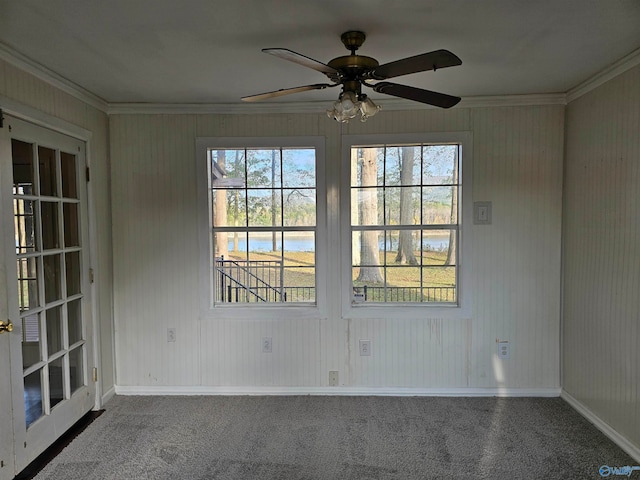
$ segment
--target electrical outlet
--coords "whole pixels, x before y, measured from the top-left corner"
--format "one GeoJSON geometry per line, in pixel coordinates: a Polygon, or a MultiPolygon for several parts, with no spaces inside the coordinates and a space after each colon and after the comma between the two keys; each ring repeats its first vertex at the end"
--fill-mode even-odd
{"type": "Polygon", "coordinates": [[[263,337],[262,340],[262,352],[265,353],[272,353],[272,337],[263,337]]]}
{"type": "Polygon", "coordinates": [[[500,341],[497,346],[498,350],[498,358],[503,359],[509,359],[510,357],[510,343],[507,341],[500,341]]]}
{"type": "Polygon", "coordinates": [[[176,342],[176,329],[174,328],[168,328],[167,331],[167,342],[176,342]]]}
{"type": "Polygon", "coordinates": [[[329,386],[338,386],[339,380],[339,372],[337,371],[329,371],[329,386]]]}
{"type": "Polygon", "coordinates": [[[371,341],[369,340],[360,340],[359,343],[359,348],[360,356],[371,356],[371,341]]]}

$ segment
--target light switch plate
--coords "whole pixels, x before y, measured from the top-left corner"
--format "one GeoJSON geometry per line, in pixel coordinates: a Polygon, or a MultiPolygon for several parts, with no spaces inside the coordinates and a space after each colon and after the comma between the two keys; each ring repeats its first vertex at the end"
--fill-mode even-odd
{"type": "Polygon", "coordinates": [[[474,202],[474,224],[479,225],[490,225],[492,222],[492,202],[486,201],[481,202],[474,202]]]}

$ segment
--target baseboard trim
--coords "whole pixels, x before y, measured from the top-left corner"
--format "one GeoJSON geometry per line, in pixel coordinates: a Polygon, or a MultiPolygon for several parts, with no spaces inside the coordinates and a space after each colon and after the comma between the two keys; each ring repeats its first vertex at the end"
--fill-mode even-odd
{"type": "Polygon", "coordinates": [[[625,437],[618,432],[582,403],[564,390],[562,390],[560,396],[564,400],[573,408],[584,417],[634,459],[635,460],[640,463],[640,449],[625,437]]]}
{"type": "Polygon", "coordinates": [[[556,397],[560,396],[560,388],[535,388],[531,389],[507,388],[398,388],[354,387],[270,387],[218,386],[117,386],[114,388],[117,395],[205,395],[278,396],[312,395],[325,396],[422,396],[459,397],[556,397]]]}
{"type": "Polygon", "coordinates": [[[116,388],[117,387],[113,386],[102,395],[102,405],[104,405],[116,395],[116,388]]]}

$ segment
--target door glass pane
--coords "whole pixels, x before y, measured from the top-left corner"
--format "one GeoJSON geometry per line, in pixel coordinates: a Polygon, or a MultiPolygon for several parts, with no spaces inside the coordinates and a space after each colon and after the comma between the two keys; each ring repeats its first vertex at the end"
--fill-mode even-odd
{"type": "Polygon", "coordinates": [[[41,202],[42,228],[43,249],[55,249],[60,247],[59,238],[58,213],[58,203],[48,202],[41,202]]]}
{"type": "Polygon", "coordinates": [[[18,293],[19,297],[19,307],[21,312],[37,307],[39,305],[38,298],[37,266],[38,262],[36,257],[32,257],[30,258],[21,258],[17,260],[18,293]]]}
{"type": "Polygon", "coordinates": [[[47,304],[61,298],[61,272],[60,259],[61,255],[58,254],[54,255],[43,256],[45,292],[45,300],[47,304]]]}
{"type": "Polygon", "coordinates": [[[30,367],[41,360],[40,337],[40,313],[32,313],[22,318],[23,333],[22,346],[23,369],[26,369],[30,367]]]}
{"type": "Polygon", "coordinates": [[[36,247],[35,212],[35,208],[37,208],[37,202],[34,201],[17,198],[14,201],[14,221],[15,233],[16,253],[29,253],[35,251],[36,247]]]}
{"type": "Polygon", "coordinates": [[[33,186],[34,171],[33,164],[33,148],[32,144],[26,143],[18,140],[12,139],[13,181],[13,193],[21,195],[30,195],[34,193],[33,186]]]}
{"type": "Polygon", "coordinates": [[[55,150],[45,147],[39,146],[38,149],[39,167],[40,187],[40,195],[47,196],[57,196],[56,164],[55,159],[55,150]]]}
{"type": "Polygon", "coordinates": [[[64,228],[64,241],[65,247],[79,246],[78,221],[78,205],[74,203],[64,203],[63,206],[64,228]]]}
{"type": "Polygon", "coordinates": [[[52,408],[64,399],[63,380],[63,357],[60,357],[49,364],[49,383],[50,403],[50,407],[52,408]]]}
{"type": "Polygon", "coordinates": [[[46,310],[45,314],[47,335],[47,339],[48,355],[50,356],[60,351],[63,347],[63,339],[62,322],[61,307],[59,306],[46,310]]]}
{"type": "Polygon", "coordinates": [[[83,347],[81,346],[76,348],[69,353],[70,377],[70,389],[72,393],[84,385],[83,352],[83,347]]]}
{"type": "Polygon", "coordinates": [[[81,299],[80,299],[69,302],[67,305],[68,313],[68,326],[69,344],[70,346],[79,341],[83,338],[82,332],[81,309],[81,299]]]}
{"type": "Polygon", "coordinates": [[[27,428],[34,422],[43,415],[42,400],[42,395],[41,374],[42,370],[38,370],[24,377],[24,399],[26,419],[26,424],[27,428]]]}
{"type": "Polygon", "coordinates": [[[80,251],[72,252],[65,254],[66,264],[66,276],[67,296],[75,295],[80,293],[80,251]]]}
{"type": "Polygon", "coordinates": [[[63,197],[70,198],[78,198],[76,180],[76,159],[74,155],[65,152],[61,152],[61,165],[62,189],[63,197]]]}

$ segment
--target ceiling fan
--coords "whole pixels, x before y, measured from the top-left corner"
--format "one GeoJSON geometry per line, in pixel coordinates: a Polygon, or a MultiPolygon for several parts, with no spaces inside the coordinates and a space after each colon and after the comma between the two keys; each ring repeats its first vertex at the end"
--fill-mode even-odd
{"type": "Polygon", "coordinates": [[[462,99],[458,97],[410,86],[393,83],[383,80],[409,74],[459,65],[463,62],[454,54],[444,49],[433,51],[380,65],[374,58],[355,54],[366,38],[365,33],[358,31],[347,31],[341,35],[342,44],[350,51],[350,55],[337,57],[325,64],[301,54],[285,48],[266,48],[261,51],[318,71],[326,75],[332,83],[321,83],[284,89],[243,97],[242,100],[248,102],[259,101],[306,91],[323,89],[342,85],[342,90],[339,100],[335,102],[333,108],[327,111],[329,116],[341,122],[346,122],[360,113],[362,122],[380,110],[362,91],[363,85],[381,93],[443,108],[451,108],[462,99]]]}

